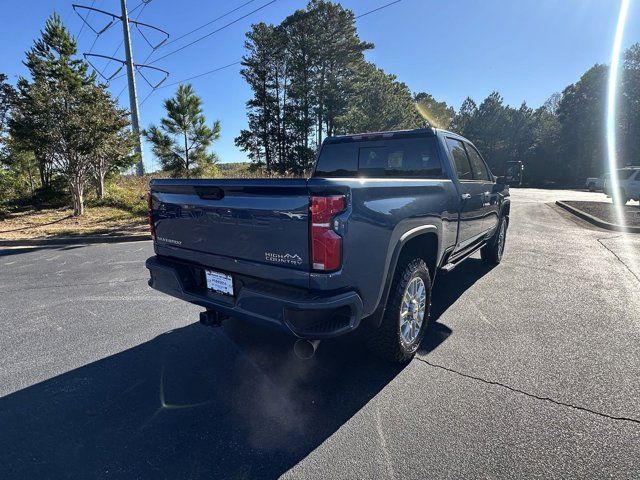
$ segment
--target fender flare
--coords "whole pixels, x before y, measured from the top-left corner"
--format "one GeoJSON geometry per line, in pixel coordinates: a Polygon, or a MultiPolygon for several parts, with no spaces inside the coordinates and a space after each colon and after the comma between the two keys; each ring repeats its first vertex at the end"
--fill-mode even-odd
{"type": "Polygon", "coordinates": [[[500,217],[507,215],[507,217],[510,213],[510,206],[511,202],[509,198],[508,197],[504,199],[500,208],[500,217]],[[507,213],[505,215],[505,211],[506,209],[507,213]]]}
{"type": "Polygon", "coordinates": [[[442,249],[440,244],[441,240],[440,231],[436,225],[429,224],[413,228],[401,235],[395,246],[384,275],[384,285],[382,289],[381,294],[376,307],[374,311],[371,315],[373,326],[378,327],[384,314],[389,293],[401,251],[408,241],[421,235],[428,233],[435,233],[437,240],[436,265],[436,271],[439,262],[442,249]]]}

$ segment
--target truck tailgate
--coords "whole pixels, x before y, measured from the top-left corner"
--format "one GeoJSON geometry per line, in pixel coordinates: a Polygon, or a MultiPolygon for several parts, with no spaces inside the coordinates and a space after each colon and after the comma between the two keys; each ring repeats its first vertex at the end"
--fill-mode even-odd
{"type": "Polygon", "coordinates": [[[303,271],[309,271],[309,196],[306,179],[249,179],[201,180],[197,179],[165,180],[151,181],[152,204],[157,246],[171,246],[174,251],[181,249],[303,271]]]}

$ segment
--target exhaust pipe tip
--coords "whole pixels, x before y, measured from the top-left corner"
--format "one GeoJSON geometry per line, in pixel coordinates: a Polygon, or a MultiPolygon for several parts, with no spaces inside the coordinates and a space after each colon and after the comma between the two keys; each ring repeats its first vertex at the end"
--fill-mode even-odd
{"type": "Polygon", "coordinates": [[[297,357],[303,360],[308,360],[312,358],[315,354],[317,348],[321,340],[314,340],[298,339],[294,344],[294,352],[297,357]]]}

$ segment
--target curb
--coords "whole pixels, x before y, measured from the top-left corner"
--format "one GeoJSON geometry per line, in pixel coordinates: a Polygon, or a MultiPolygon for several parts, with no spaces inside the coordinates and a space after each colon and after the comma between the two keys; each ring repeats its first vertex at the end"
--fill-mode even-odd
{"type": "Polygon", "coordinates": [[[130,242],[150,240],[152,235],[146,234],[140,235],[123,235],[119,236],[115,235],[96,236],[76,237],[42,238],[30,239],[0,240],[0,247],[17,247],[53,245],[93,244],[94,243],[111,243],[130,242]]]}
{"type": "Polygon", "coordinates": [[[640,233],[640,226],[623,226],[606,222],[575,207],[569,205],[561,201],[556,201],[555,204],[575,215],[598,227],[608,230],[629,233],[640,233]]]}

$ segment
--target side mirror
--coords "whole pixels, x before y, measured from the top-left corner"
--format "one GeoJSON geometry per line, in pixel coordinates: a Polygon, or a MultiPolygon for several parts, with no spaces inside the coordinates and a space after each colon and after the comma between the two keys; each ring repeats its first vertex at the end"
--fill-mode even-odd
{"type": "Polygon", "coordinates": [[[495,181],[497,185],[507,185],[507,187],[510,183],[511,178],[506,176],[498,176],[495,181]]]}

